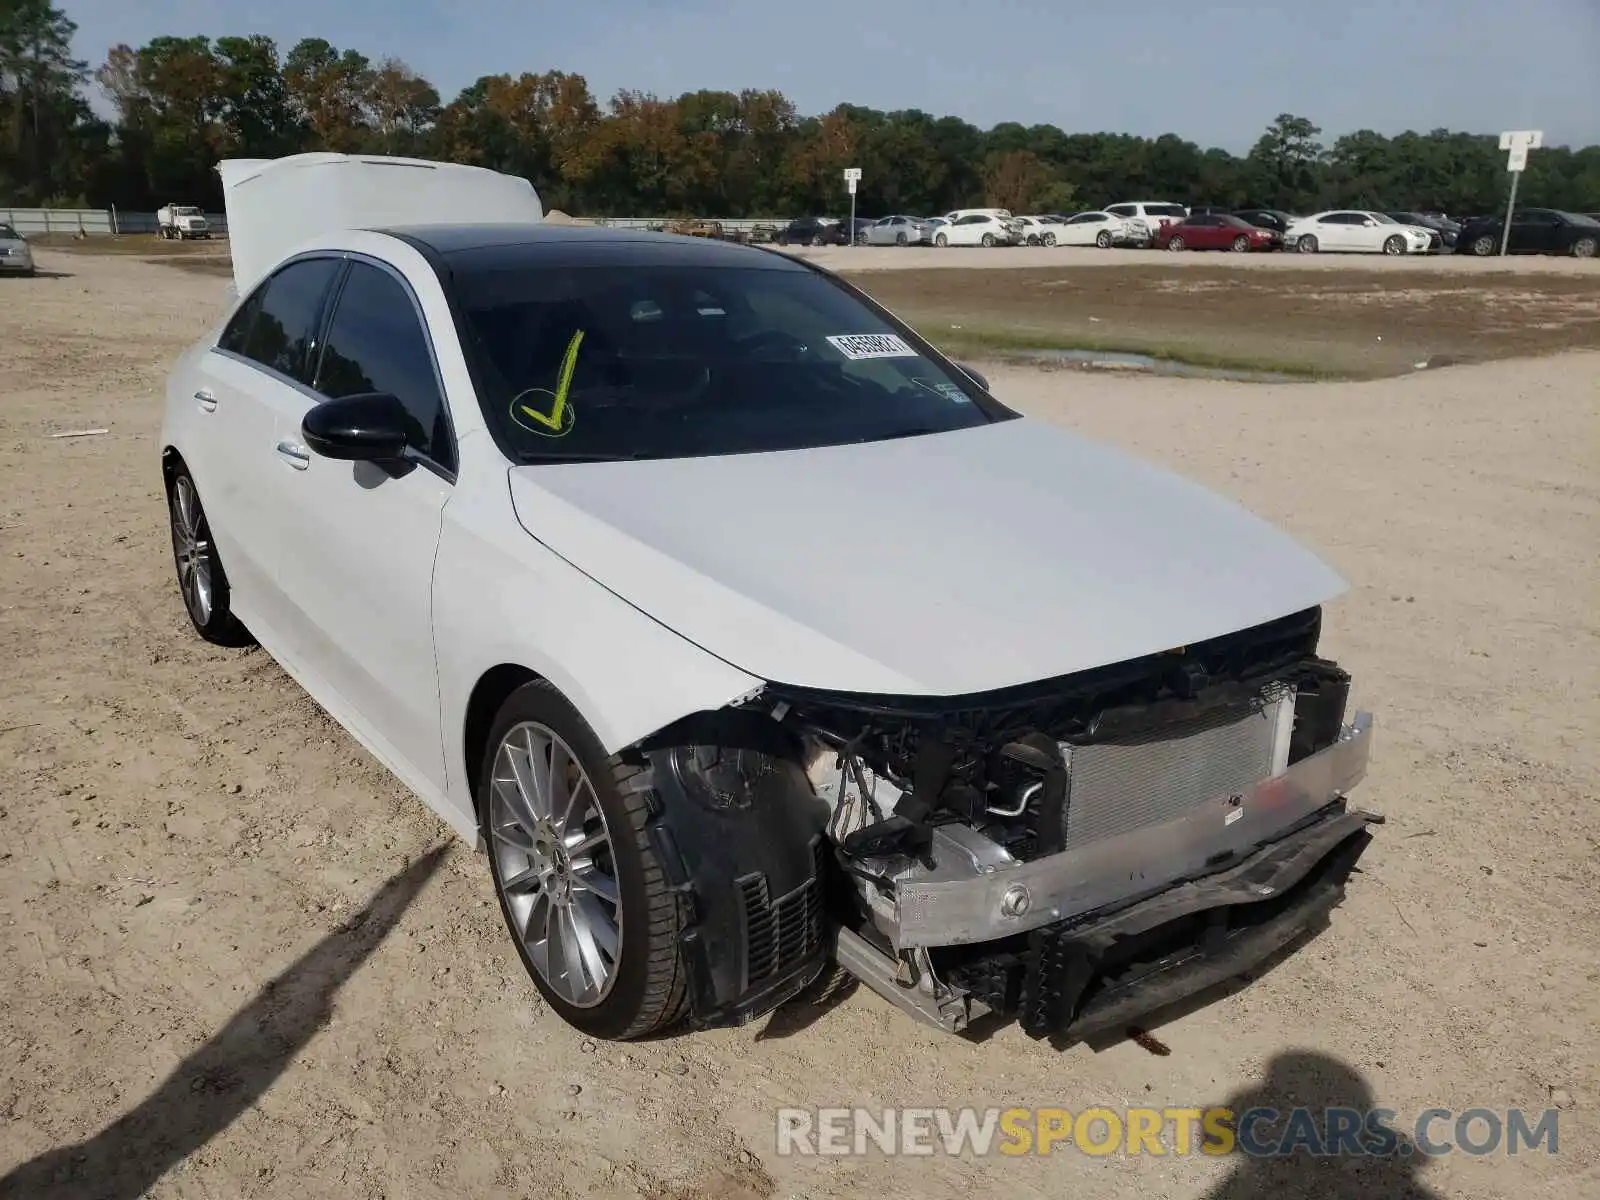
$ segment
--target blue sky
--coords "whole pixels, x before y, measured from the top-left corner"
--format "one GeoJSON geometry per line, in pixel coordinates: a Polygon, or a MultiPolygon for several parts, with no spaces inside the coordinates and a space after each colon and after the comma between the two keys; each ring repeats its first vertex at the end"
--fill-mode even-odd
{"type": "Polygon", "coordinates": [[[268,33],[285,50],[302,36],[322,36],[340,48],[402,58],[436,84],[445,98],[480,75],[557,68],[582,74],[602,100],[624,86],[669,95],[696,88],[778,87],[808,114],[841,102],[955,114],[984,127],[1006,120],[1055,123],[1070,132],[1103,130],[1151,135],[1169,130],[1201,144],[1244,150],[1280,110],[1309,116],[1331,137],[1353,130],[1542,128],[1552,143],[1600,143],[1600,0],[1150,0],[1090,4],[1061,0],[674,0],[571,0],[570,4],[512,0],[60,0],[80,28],[76,53],[96,66],[117,41],[137,45],[158,34],[268,33]]]}

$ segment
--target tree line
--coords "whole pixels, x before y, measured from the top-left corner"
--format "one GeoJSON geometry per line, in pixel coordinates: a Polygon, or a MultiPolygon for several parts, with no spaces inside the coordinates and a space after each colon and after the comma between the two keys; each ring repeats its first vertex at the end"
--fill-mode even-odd
{"type": "MultiPolygon", "coordinates": [[[[436,87],[404,63],[307,37],[285,51],[262,35],[159,37],[138,48],[119,44],[97,65],[71,57],[75,23],[48,0],[0,0],[0,202],[12,206],[153,208],[168,202],[221,205],[215,162],[226,157],[273,157],[311,150],[396,154],[475,164],[528,177],[549,206],[587,215],[784,215],[836,213],[847,204],[840,174],[847,165],[864,168],[858,204],[861,213],[935,213],[982,202],[1023,212],[1093,207],[1131,198],[1277,207],[1302,212],[1337,206],[1422,208],[1460,214],[1492,211],[1503,204],[1508,180],[1496,136],[1443,130],[1387,136],[1365,129],[1324,142],[1311,119],[1281,113],[1243,156],[1166,134],[1153,138],[1004,123],[984,131],[959,118],[911,110],[886,112],[843,103],[823,116],[805,116],[778,90],[694,91],[670,99],[626,89],[601,102],[582,76],[559,71],[483,76],[445,104],[436,87]],[[88,103],[89,88],[101,89],[115,113],[103,120],[88,103]]],[[[1585,211],[1600,210],[1600,146],[1536,150],[1520,188],[1522,202],[1585,211]]]]}

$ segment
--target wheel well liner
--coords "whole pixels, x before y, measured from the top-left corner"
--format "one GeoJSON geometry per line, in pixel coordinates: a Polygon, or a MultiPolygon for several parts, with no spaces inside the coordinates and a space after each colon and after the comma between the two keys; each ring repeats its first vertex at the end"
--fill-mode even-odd
{"type": "Polygon", "coordinates": [[[479,783],[489,735],[496,715],[507,698],[519,687],[542,678],[539,674],[519,664],[503,663],[485,672],[475,684],[468,701],[464,723],[462,748],[465,777],[474,808],[478,805],[479,783]]]}

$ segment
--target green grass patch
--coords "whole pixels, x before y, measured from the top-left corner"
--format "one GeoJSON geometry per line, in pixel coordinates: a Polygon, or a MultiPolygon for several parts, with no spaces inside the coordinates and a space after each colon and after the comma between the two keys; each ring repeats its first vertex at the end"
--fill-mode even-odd
{"type": "Polygon", "coordinates": [[[1141,355],[1154,360],[1213,371],[1270,374],[1310,381],[1355,378],[1354,373],[1307,361],[1218,349],[1191,343],[1129,337],[1104,337],[1054,334],[1021,328],[1001,329],[967,326],[957,329],[932,330],[913,321],[913,326],[944,353],[953,356],[982,357],[1007,361],[1038,361],[1028,357],[1029,352],[1054,351],[1141,355]]]}

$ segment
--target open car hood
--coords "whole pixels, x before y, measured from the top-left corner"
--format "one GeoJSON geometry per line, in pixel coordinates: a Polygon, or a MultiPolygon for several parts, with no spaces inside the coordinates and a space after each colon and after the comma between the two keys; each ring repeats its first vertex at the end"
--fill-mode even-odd
{"type": "Polygon", "coordinates": [[[601,584],[679,634],[754,676],[801,686],[895,695],[956,695],[990,690],[1107,665],[1242,629],[1324,602],[1346,586],[1328,566],[1281,532],[1234,504],[1180,477],[1046,423],[1017,419],[953,432],[829,448],[688,459],[512,467],[509,487],[518,519],[533,536],[601,584]]]}

